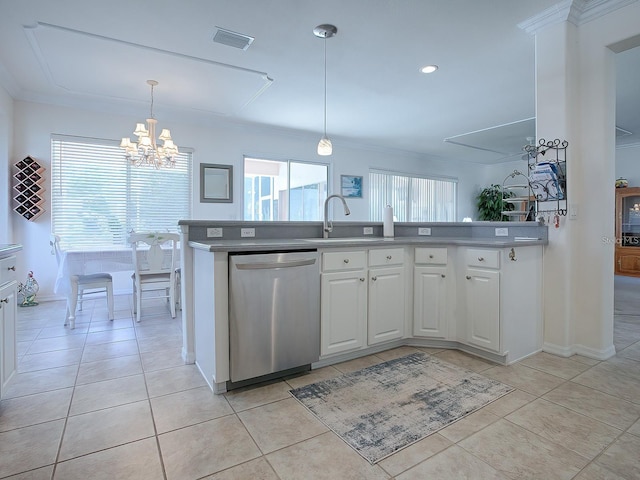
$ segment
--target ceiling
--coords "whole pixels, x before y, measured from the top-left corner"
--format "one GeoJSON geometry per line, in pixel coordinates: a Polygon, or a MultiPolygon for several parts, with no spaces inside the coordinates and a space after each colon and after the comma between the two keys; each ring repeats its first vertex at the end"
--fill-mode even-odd
{"type": "MultiPolygon", "coordinates": [[[[155,112],[163,127],[171,128],[171,121],[213,123],[221,121],[264,125],[270,128],[302,130],[320,138],[323,126],[323,41],[327,48],[327,130],[336,150],[341,145],[364,145],[487,164],[517,159],[528,137],[534,136],[534,38],[517,25],[555,4],[557,0],[493,0],[489,3],[475,0],[186,0],[88,2],[84,0],[0,0],[0,82],[16,99],[143,116],[148,114],[150,92],[145,80],[156,79],[155,112]],[[213,42],[218,27],[255,38],[246,50],[213,42]],[[314,26],[330,22],[339,28],[336,37],[324,41],[312,35],[314,26]],[[427,76],[418,70],[426,64],[437,64],[440,70],[427,76]]],[[[632,134],[620,136],[620,142],[640,142],[640,95],[636,72],[640,65],[640,48],[619,55],[618,126],[632,134]]]]}

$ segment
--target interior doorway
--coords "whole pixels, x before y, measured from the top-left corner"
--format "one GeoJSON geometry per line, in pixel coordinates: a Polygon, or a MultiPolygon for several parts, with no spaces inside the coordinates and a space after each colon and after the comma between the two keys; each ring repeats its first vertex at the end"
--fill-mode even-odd
{"type": "MultiPolygon", "coordinates": [[[[616,178],[623,178],[627,180],[629,187],[640,187],[640,169],[637,164],[640,153],[640,91],[638,87],[638,78],[640,78],[640,46],[617,53],[615,57],[616,67],[616,150],[615,173],[616,178]]],[[[628,276],[614,275],[614,345],[618,353],[640,341],[640,278],[628,276]]]]}

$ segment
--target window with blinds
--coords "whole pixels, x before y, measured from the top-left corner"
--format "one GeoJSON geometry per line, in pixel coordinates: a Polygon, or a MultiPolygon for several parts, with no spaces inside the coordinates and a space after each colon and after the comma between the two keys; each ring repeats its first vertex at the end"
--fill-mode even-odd
{"type": "Polygon", "coordinates": [[[392,172],[376,171],[370,171],[370,221],[383,221],[383,209],[387,204],[393,207],[395,220],[399,222],[444,222],[455,221],[456,217],[457,179],[439,179],[392,172]]]}
{"type": "Polygon", "coordinates": [[[51,141],[52,182],[51,191],[52,231],[61,237],[61,247],[72,248],[112,245],[126,245],[129,231],[159,231],[178,232],[178,220],[191,218],[192,153],[184,152],[179,155],[175,167],[159,169],[132,166],[125,160],[122,150],[115,141],[54,135],[51,141]]]}

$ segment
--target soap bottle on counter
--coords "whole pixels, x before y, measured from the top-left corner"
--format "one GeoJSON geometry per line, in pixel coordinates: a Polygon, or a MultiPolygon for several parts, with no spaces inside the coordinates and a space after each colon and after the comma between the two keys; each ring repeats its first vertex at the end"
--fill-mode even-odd
{"type": "Polygon", "coordinates": [[[394,237],[394,226],[393,213],[393,209],[389,204],[384,208],[383,217],[383,237],[394,237]]]}

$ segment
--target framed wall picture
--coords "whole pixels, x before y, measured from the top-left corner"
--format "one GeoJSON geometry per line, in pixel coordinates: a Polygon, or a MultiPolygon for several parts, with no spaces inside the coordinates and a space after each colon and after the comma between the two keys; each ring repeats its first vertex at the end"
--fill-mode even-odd
{"type": "Polygon", "coordinates": [[[363,178],[362,176],[341,175],[341,192],[342,196],[352,198],[362,198],[363,178]]]}
{"type": "Polygon", "coordinates": [[[200,164],[200,201],[206,203],[233,203],[233,165],[205,164],[200,164]]]}

